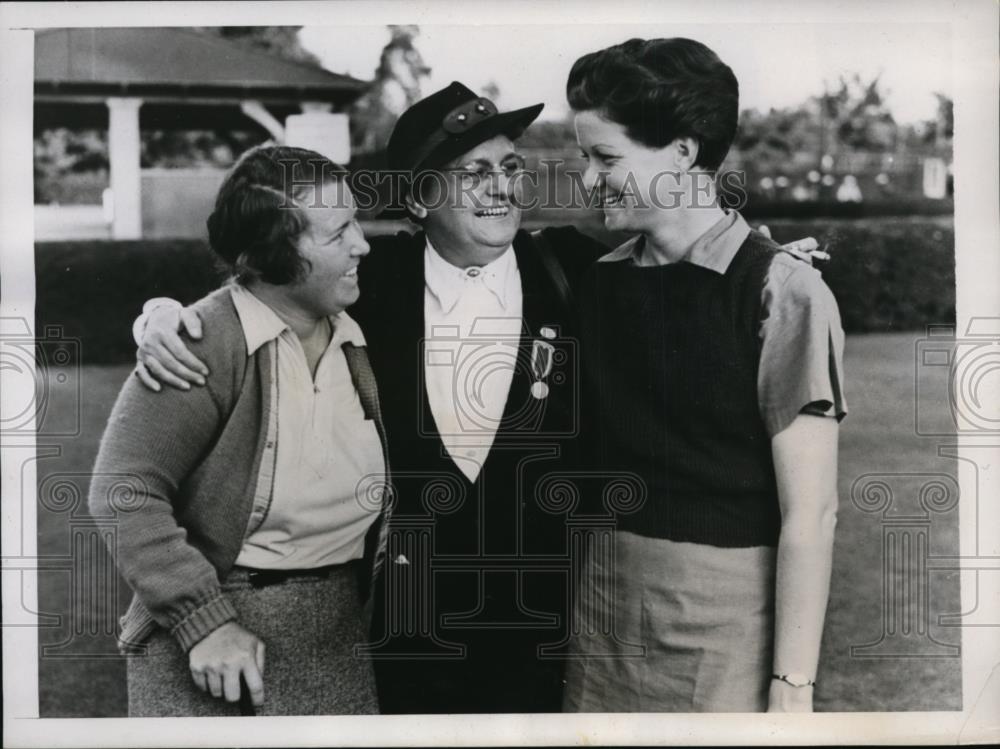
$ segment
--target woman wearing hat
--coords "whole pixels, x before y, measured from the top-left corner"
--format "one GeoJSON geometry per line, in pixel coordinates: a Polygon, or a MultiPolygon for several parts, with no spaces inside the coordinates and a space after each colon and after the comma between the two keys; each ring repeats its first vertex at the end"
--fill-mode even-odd
{"type": "Polygon", "coordinates": [[[590,557],[576,611],[574,651],[582,655],[568,665],[566,707],[575,711],[810,711],[828,594],[837,503],[836,484],[838,422],[844,415],[842,353],[844,341],[836,303],[816,270],[749,228],[738,213],[720,208],[713,179],[736,133],[739,86],[730,68],[702,43],[678,38],[630,41],[580,57],[566,83],[580,146],[589,162],[584,184],[600,193],[607,228],[638,235],[592,266],[584,282],[581,334],[586,392],[583,409],[596,418],[590,441],[596,464],[637,473],[647,486],[646,501],[619,521],[613,558],[590,557]],[[615,632],[588,625],[614,615],[615,632]]]}
{"type": "Polygon", "coordinates": [[[569,576],[545,560],[568,556],[564,515],[546,509],[537,490],[546,475],[570,470],[576,457],[574,316],[562,294],[606,248],[570,227],[546,230],[549,266],[532,236],[520,229],[522,158],[513,142],[542,109],[542,104],[502,113],[492,103],[456,82],[416,103],[398,120],[386,150],[390,169],[406,178],[400,202],[421,231],[373,239],[373,251],[362,267],[362,298],[353,310],[365,326],[383,399],[398,503],[389,559],[404,555],[407,564],[390,564],[373,631],[376,673],[383,712],[553,712],[561,710],[563,663],[544,650],[566,638],[569,576]],[[429,613],[423,631],[400,620],[399,610],[423,568],[430,584],[421,598],[429,613]],[[417,530],[407,526],[432,521],[427,549],[416,546],[417,530]]]}
{"type": "Polygon", "coordinates": [[[374,713],[377,707],[372,665],[353,651],[367,636],[359,589],[384,562],[388,502],[382,498],[387,463],[377,395],[360,327],[343,311],[358,298],[357,267],[369,248],[355,219],[355,207],[344,169],[314,151],[271,146],[248,151],[224,180],[208,224],[212,250],[233,272],[235,280],[193,305],[206,327],[204,338],[189,345],[213,372],[203,389],[151,391],[133,377],[124,385],[104,433],[90,489],[90,512],[116,542],[111,552],[135,595],[122,623],[121,641],[128,653],[129,716],[240,715],[239,699],[262,715],[374,713]],[[134,492],[123,504],[115,483],[129,475],[134,492]]]}

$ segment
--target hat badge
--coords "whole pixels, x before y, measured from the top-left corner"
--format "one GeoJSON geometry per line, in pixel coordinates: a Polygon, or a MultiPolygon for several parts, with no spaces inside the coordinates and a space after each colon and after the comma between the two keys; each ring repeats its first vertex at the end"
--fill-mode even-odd
{"type": "Polygon", "coordinates": [[[441,127],[447,134],[459,134],[468,130],[473,126],[497,114],[498,110],[491,100],[480,97],[480,98],[467,101],[448,112],[443,119],[441,127]]]}

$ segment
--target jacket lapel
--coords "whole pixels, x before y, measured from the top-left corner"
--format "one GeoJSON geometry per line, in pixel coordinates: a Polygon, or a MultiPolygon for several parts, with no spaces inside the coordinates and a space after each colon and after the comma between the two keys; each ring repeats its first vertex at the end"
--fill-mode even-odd
{"type": "Polygon", "coordinates": [[[541,328],[546,325],[557,325],[559,316],[553,316],[553,308],[550,302],[554,295],[546,281],[545,271],[539,260],[529,233],[521,229],[515,237],[513,244],[522,286],[522,320],[517,365],[511,385],[499,431],[523,431],[536,421],[525,410],[545,405],[536,401],[529,393],[533,380],[531,365],[532,348],[535,340],[539,338],[541,328]]]}
{"type": "Polygon", "coordinates": [[[423,260],[424,234],[420,232],[412,236],[401,232],[390,240],[382,239],[379,251],[385,255],[384,263],[380,257],[378,276],[372,280],[374,309],[369,309],[370,325],[364,328],[381,394],[382,403],[391,434],[409,434],[408,420],[415,418],[411,399],[419,383],[420,342],[424,334],[424,297],[423,260]]]}
{"type": "Polygon", "coordinates": [[[386,481],[381,498],[382,504],[379,518],[366,535],[365,557],[368,562],[366,576],[360,580],[363,602],[370,595],[383,569],[385,562],[392,505],[392,495],[391,472],[386,431],[383,421],[375,377],[367,353],[366,347],[359,347],[346,342],[342,347],[353,383],[358,394],[366,417],[373,420],[381,443],[385,467],[386,481]]]}
{"type": "Polygon", "coordinates": [[[544,277],[531,237],[526,231],[520,230],[515,237],[513,245],[521,279],[523,300],[522,305],[522,346],[538,335],[538,328],[542,325],[547,306],[543,287],[544,277]]]}

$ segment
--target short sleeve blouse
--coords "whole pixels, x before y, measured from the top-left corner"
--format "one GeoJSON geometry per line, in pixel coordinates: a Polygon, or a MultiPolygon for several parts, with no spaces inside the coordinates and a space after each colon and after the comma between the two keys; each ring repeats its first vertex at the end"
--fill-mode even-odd
{"type": "Polygon", "coordinates": [[[762,417],[769,435],[773,437],[787,427],[800,413],[841,419],[848,413],[843,388],[844,379],[843,366],[844,336],[836,301],[817,270],[809,264],[785,252],[778,252],[772,261],[762,291],[761,354],[758,375],[758,398],[762,417]]]}

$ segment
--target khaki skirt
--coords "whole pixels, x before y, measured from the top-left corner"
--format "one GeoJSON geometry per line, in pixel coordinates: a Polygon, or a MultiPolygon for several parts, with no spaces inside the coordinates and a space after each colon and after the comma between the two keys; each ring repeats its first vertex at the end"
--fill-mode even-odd
{"type": "Polygon", "coordinates": [[[753,712],[766,710],[773,654],[776,549],[772,547],[726,548],[646,537],[626,532],[615,532],[611,551],[591,555],[586,562],[574,608],[573,633],[568,656],[564,709],[569,712],[753,712]]]}

